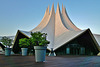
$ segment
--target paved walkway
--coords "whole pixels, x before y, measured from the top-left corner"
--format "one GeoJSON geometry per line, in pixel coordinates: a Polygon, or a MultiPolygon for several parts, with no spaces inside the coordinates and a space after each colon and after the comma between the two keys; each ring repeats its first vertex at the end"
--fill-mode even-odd
{"type": "Polygon", "coordinates": [[[0,67],[100,67],[100,57],[96,56],[64,56],[50,57],[46,56],[46,62],[38,63],[35,62],[35,60],[34,56],[19,56],[21,55],[8,56],[0,55],[0,67]]]}

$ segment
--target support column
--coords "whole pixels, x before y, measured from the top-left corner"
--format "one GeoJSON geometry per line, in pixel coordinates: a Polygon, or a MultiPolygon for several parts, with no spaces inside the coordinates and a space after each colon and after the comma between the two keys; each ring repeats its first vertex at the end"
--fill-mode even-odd
{"type": "Polygon", "coordinates": [[[51,51],[48,56],[56,56],[55,51],[54,53],[53,48],[51,48],[51,51]]]}
{"type": "Polygon", "coordinates": [[[78,55],[78,49],[76,47],[75,52],[76,50],[76,55],[78,55]]]}

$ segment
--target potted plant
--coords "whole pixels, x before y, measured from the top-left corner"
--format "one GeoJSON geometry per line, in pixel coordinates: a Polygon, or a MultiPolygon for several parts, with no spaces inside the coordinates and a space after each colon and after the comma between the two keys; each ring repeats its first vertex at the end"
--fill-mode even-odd
{"type": "Polygon", "coordinates": [[[46,39],[47,34],[45,33],[37,32],[33,32],[35,33],[31,33],[31,36],[33,37],[30,38],[33,45],[34,43],[35,54],[35,58],[36,62],[44,62],[45,60],[46,51],[47,47],[47,44],[51,43],[47,40],[46,39]]]}
{"type": "Polygon", "coordinates": [[[23,56],[27,56],[27,54],[28,48],[30,44],[30,40],[26,38],[23,38],[19,39],[19,47],[21,47],[22,55],[23,56]]]}
{"type": "Polygon", "coordinates": [[[13,44],[12,43],[13,40],[5,36],[3,38],[2,36],[1,43],[6,47],[5,50],[5,56],[10,56],[11,52],[11,48],[9,47],[13,44]]]}

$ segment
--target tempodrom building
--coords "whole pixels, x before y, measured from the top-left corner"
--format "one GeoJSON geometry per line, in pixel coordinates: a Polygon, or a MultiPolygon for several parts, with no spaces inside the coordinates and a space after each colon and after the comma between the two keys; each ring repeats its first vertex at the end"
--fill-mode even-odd
{"type": "Polygon", "coordinates": [[[15,38],[14,44],[13,47],[13,51],[16,53],[20,52],[19,44],[17,43],[19,43],[19,39],[22,38],[29,38],[31,37],[30,33],[31,35],[31,32],[35,32],[38,31],[42,32],[47,33],[47,38],[50,42],[50,43],[47,48],[47,52],[49,52],[53,50],[58,56],[59,54],[62,55],[68,54],[69,55],[96,55],[98,54],[100,50],[99,46],[100,42],[100,35],[94,34],[93,35],[90,29],[88,29],[82,30],[75,26],[73,22],[72,22],[68,16],[67,12],[66,11],[65,6],[64,8],[62,4],[62,12],[60,11],[59,4],[57,6],[56,14],[54,9],[54,5],[53,3],[50,13],[49,10],[49,5],[45,12],[45,14],[42,20],[38,26],[32,30],[30,31],[26,31],[18,30],[16,35],[15,38]]]}

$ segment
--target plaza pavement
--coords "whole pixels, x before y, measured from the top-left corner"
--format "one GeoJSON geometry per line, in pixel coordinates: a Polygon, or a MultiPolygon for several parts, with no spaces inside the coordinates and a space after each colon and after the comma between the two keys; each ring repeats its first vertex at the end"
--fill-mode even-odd
{"type": "Polygon", "coordinates": [[[65,55],[61,56],[51,57],[46,56],[46,61],[45,62],[37,63],[35,61],[35,57],[33,56],[28,56],[14,55],[9,56],[1,55],[0,56],[0,67],[100,67],[100,57],[98,56],[71,56],[65,55]]]}

